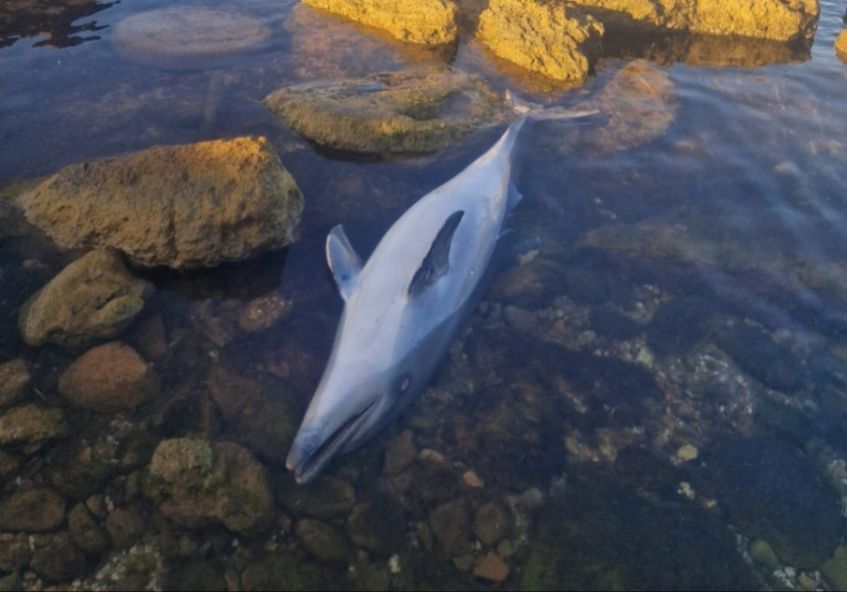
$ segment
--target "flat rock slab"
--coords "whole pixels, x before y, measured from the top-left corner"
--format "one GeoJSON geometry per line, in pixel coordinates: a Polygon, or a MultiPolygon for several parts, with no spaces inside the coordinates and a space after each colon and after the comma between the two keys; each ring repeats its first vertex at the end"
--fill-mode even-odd
{"type": "Polygon", "coordinates": [[[416,68],[411,70],[376,74],[362,78],[337,81],[305,83],[279,89],[265,99],[265,104],[288,122],[298,133],[319,144],[338,150],[375,154],[400,154],[429,153],[441,150],[481,126],[495,122],[503,115],[505,105],[502,99],[478,78],[446,68],[416,68]]]}
{"type": "Polygon", "coordinates": [[[492,0],[487,9],[480,14],[477,37],[498,56],[530,71],[558,81],[581,82],[587,77],[590,69],[600,54],[604,27],[599,21],[562,3],[556,3],[539,0],[492,0]]]}
{"type": "Polygon", "coordinates": [[[309,5],[350,19],[365,24],[382,29],[399,39],[407,42],[428,45],[439,45],[454,42],[458,34],[457,20],[458,16],[458,8],[454,0],[303,0],[309,5]]]}
{"type": "Polygon", "coordinates": [[[264,137],[238,137],[227,140],[215,140],[186,145],[155,147],[126,156],[69,165],[18,199],[29,221],[50,235],[60,247],[71,249],[84,249],[109,246],[120,250],[135,264],[143,267],[166,266],[177,269],[215,266],[221,262],[243,260],[261,252],[286,246],[294,240],[303,208],[302,193],[264,137]]]}
{"type": "Polygon", "coordinates": [[[207,8],[196,6],[174,6],[137,13],[121,21],[115,27],[112,37],[112,42],[119,53],[134,61],[150,65],[183,67],[244,50],[268,39],[271,34],[270,28],[258,20],[233,10],[207,8]]]}

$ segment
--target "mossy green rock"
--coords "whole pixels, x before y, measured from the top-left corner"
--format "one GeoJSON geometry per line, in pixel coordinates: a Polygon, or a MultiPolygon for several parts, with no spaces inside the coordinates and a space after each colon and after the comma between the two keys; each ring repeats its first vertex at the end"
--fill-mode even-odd
{"type": "Polygon", "coordinates": [[[364,78],[326,82],[312,82],[278,89],[265,99],[265,104],[290,124],[298,133],[319,144],[338,150],[376,154],[430,153],[447,147],[477,128],[496,121],[503,113],[504,101],[478,78],[443,67],[433,67],[375,74],[364,78]]]}
{"type": "Polygon", "coordinates": [[[199,528],[215,524],[221,524],[235,533],[248,536],[257,534],[267,528],[273,519],[273,497],[264,469],[246,449],[229,442],[212,443],[202,439],[178,438],[163,441],[159,444],[145,473],[143,488],[145,495],[157,504],[160,512],[173,521],[189,528],[199,528]]]}
{"type": "Polygon", "coordinates": [[[105,248],[89,252],[69,265],[23,305],[19,317],[19,330],[27,344],[34,346],[50,343],[67,346],[83,346],[97,339],[106,339],[116,335],[129,324],[142,309],[145,301],[153,293],[153,286],[148,282],[134,277],[127,269],[119,253],[105,248]]]}
{"type": "Polygon", "coordinates": [[[771,546],[767,542],[757,538],[750,546],[750,553],[751,557],[756,563],[770,568],[774,568],[778,567],[780,563],[778,557],[771,546]]]}
{"type": "Polygon", "coordinates": [[[847,546],[841,545],[836,550],[833,557],[825,562],[821,568],[823,576],[834,590],[847,590],[847,546]]]}
{"type": "Polygon", "coordinates": [[[242,575],[242,586],[243,590],[262,591],[271,591],[284,590],[293,592],[300,591],[323,590],[328,585],[320,570],[315,566],[304,562],[292,554],[280,551],[265,553],[248,565],[242,575]]]}

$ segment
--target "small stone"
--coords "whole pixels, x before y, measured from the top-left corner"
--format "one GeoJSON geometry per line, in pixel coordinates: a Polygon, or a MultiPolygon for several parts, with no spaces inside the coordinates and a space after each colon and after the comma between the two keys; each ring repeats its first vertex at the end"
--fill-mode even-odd
{"type": "Polygon", "coordinates": [[[0,531],[47,532],[57,529],[63,523],[65,516],[65,502],[60,496],[50,489],[42,488],[37,488],[29,490],[16,492],[0,502],[0,531]]]}
{"type": "Polygon", "coordinates": [[[460,555],[466,552],[469,546],[470,522],[465,501],[460,499],[443,504],[431,512],[429,522],[432,531],[445,553],[452,556],[460,555]]]}
{"type": "Polygon", "coordinates": [[[158,392],[160,384],[159,379],[154,370],[130,346],[117,342],[112,342],[90,349],[79,358],[64,372],[59,381],[59,393],[75,405],[101,412],[110,413],[133,410],[158,392]]]}
{"type": "Polygon", "coordinates": [[[165,358],[168,353],[167,331],[162,316],[158,314],[147,319],[140,324],[135,334],[135,339],[140,351],[146,359],[153,361],[159,361],[165,358]]]}
{"type": "Polygon", "coordinates": [[[68,524],[69,534],[73,543],[84,552],[89,555],[96,556],[104,552],[109,546],[109,540],[106,533],[83,504],[77,504],[68,515],[68,524]]]}
{"type": "Polygon", "coordinates": [[[306,485],[297,485],[289,474],[284,474],[277,481],[276,496],[279,503],[293,513],[319,518],[330,518],[349,515],[356,501],[355,491],[351,485],[345,481],[328,475],[320,477],[314,482],[306,485]]]}
{"type": "Polygon", "coordinates": [[[319,520],[304,518],[299,521],[296,526],[296,533],[302,542],[307,551],[320,560],[330,562],[341,562],[346,559],[348,552],[348,546],[342,535],[333,527],[319,520]]]}
{"type": "Polygon", "coordinates": [[[354,507],[348,519],[347,525],[350,538],[355,544],[378,552],[389,553],[402,546],[406,537],[406,518],[404,508],[392,497],[385,494],[370,497],[368,502],[360,503],[354,507]]]}
{"type": "Polygon", "coordinates": [[[511,328],[521,333],[530,333],[538,326],[538,319],[536,314],[513,305],[509,305],[504,309],[503,313],[506,321],[511,328]]]}
{"type": "Polygon", "coordinates": [[[18,401],[24,393],[26,388],[29,384],[31,378],[26,363],[23,359],[17,359],[4,363],[0,363],[0,408],[6,407],[18,401]]]}
{"type": "Polygon", "coordinates": [[[496,553],[490,552],[476,564],[474,568],[474,576],[493,582],[503,582],[508,578],[509,572],[509,567],[496,553]]]}
{"type": "Polygon", "coordinates": [[[107,516],[106,526],[109,536],[114,546],[120,549],[125,549],[131,547],[134,542],[143,534],[145,523],[143,518],[137,510],[131,509],[116,509],[107,516]]]}
{"type": "Polygon", "coordinates": [[[847,546],[841,545],[836,548],[833,558],[825,561],[821,568],[821,572],[826,580],[834,590],[847,590],[847,546]]]}
{"type": "Polygon", "coordinates": [[[0,572],[16,572],[25,566],[29,561],[32,554],[32,550],[29,543],[29,535],[23,534],[11,535],[13,534],[2,534],[0,537],[0,572]]]}
{"type": "Polygon", "coordinates": [[[471,470],[467,470],[463,475],[463,482],[469,487],[473,489],[479,489],[484,488],[485,484],[484,480],[479,477],[475,471],[471,470]]]}
{"type": "Polygon", "coordinates": [[[508,509],[502,504],[498,502],[489,502],[481,506],[477,509],[473,525],[473,532],[482,543],[490,547],[495,545],[509,535],[512,529],[512,516],[508,509]]]}
{"type": "Polygon", "coordinates": [[[49,582],[67,582],[82,574],[86,568],[85,558],[82,554],[72,543],[67,533],[58,533],[46,545],[36,550],[30,562],[30,568],[40,577],[49,582]]]}
{"type": "Polygon", "coordinates": [[[676,453],[676,458],[681,462],[688,462],[697,459],[699,455],[699,451],[697,447],[691,444],[685,444],[679,448],[676,453]]]}
{"type": "Polygon", "coordinates": [[[422,449],[418,455],[418,460],[425,462],[433,463],[438,464],[442,464],[446,462],[444,455],[439,452],[432,449],[424,448],[426,449],[422,449]]]}
{"type": "Polygon", "coordinates": [[[414,442],[413,433],[409,430],[404,430],[402,433],[388,443],[385,454],[385,463],[384,470],[387,475],[394,475],[400,472],[416,458],[417,452],[414,442]]]}
{"type": "Polygon", "coordinates": [[[466,572],[470,571],[474,566],[475,558],[472,553],[468,553],[453,558],[453,564],[459,571],[466,572]]]}
{"type": "Polygon", "coordinates": [[[779,559],[773,549],[766,541],[757,538],[750,546],[750,553],[751,557],[756,563],[767,567],[773,569],[777,568],[780,564],[779,559]]]}
{"type": "Polygon", "coordinates": [[[496,551],[499,556],[505,559],[509,558],[514,554],[516,549],[510,540],[506,539],[500,542],[497,546],[496,551]]]}
{"type": "Polygon", "coordinates": [[[812,592],[818,588],[818,583],[816,579],[807,572],[801,572],[797,579],[797,584],[799,589],[808,592],[812,592]]]}
{"type": "Polygon", "coordinates": [[[247,303],[242,310],[238,319],[238,323],[241,330],[247,333],[254,333],[271,328],[288,315],[292,308],[292,301],[285,299],[277,293],[259,297],[247,303]]]}
{"type": "Polygon", "coordinates": [[[107,514],[105,499],[102,494],[96,494],[88,497],[85,501],[86,508],[96,517],[102,519],[106,518],[107,514]]]}
{"type": "Polygon", "coordinates": [[[21,445],[31,447],[40,445],[46,441],[65,437],[67,428],[64,418],[64,412],[58,408],[47,408],[32,404],[28,404],[10,409],[0,417],[0,445],[21,445]]]}

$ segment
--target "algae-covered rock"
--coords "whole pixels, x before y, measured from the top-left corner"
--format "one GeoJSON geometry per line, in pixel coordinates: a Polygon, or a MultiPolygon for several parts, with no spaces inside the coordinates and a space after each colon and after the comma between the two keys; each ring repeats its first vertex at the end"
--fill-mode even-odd
{"type": "Polygon", "coordinates": [[[90,349],[75,361],[61,376],[59,382],[59,393],[75,405],[100,412],[109,413],[133,410],[158,392],[160,384],[159,378],[151,366],[144,361],[133,348],[123,343],[112,342],[90,349]]]}
{"type": "Polygon", "coordinates": [[[70,264],[24,304],[19,315],[19,327],[23,338],[29,345],[36,346],[46,343],[54,343],[67,346],[80,346],[97,339],[113,337],[129,324],[142,309],[145,301],[153,291],[153,286],[149,282],[136,278],[127,270],[119,253],[108,249],[98,249],[87,254],[70,264]]]}
{"type": "Polygon", "coordinates": [[[828,560],[822,565],[821,570],[822,574],[833,590],[847,590],[847,546],[841,545],[836,548],[833,558],[828,560]]]}
{"type": "Polygon", "coordinates": [[[109,540],[105,531],[96,521],[84,504],[78,503],[68,514],[68,526],[69,534],[73,543],[84,552],[88,555],[97,556],[109,548],[109,540]]]}
{"type": "Polygon", "coordinates": [[[276,592],[277,590],[298,591],[324,590],[328,583],[321,572],[316,566],[304,562],[293,555],[282,551],[274,551],[265,553],[248,564],[242,575],[242,589],[247,590],[276,592]]]}
{"type": "Polygon", "coordinates": [[[114,438],[105,433],[93,441],[86,439],[77,439],[71,444],[52,449],[46,461],[46,472],[49,482],[61,493],[80,502],[100,490],[118,470],[118,443],[114,438]]]}
{"type": "Polygon", "coordinates": [[[41,578],[49,582],[67,582],[82,574],[87,567],[84,556],[73,544],[68,534],[63,532],[51,537],[43,546],[36,549],[30,562],[30,568],[41,578]]]}
{"type": "Polygon", "coordinates": [[[134,264],[147,267],[165,265],[174,268],[213,266],[225,261],[241,260],[261,252],[286,246],[294,240],[303,207],[302,193],[264,137],[238,137],[233,139],[206,141],[188,145],[155,147],[125,156],[67,166],[19,199],[29,221],[46,232],[62,247],[77,249],[110,246],[123,251],[134,264]]]}
{"type": "Polygon", "coordinates": [[[202,64],[216,58],[246,49],[265,41],[271,34],[271,30],[260,21],[235,10],[194,6],[172,6],[137,13],[118,22],[111,36],[112,42],[119,53],[134,61],[159,66],[181,67],[202,64]]]}
{"type": "Polygon", "coordinates": [[[14,493],[0,501],[0,531],[46,532],[57,529],[63,522],[65,517],[65,503],[62,497],[52,490],[45,488],[35,488],[14,493]]]}
{"type": "Polygon", "coordinates": [[[328,475],[323,476],[311,483],[304,485],[300,485],[296,483],[288,471],[279,476],[276,482],[276,495],[280,504],[293,513],[320,518],[329,518],[349,515],[356,501],[355,489],[349,483],[328,475]]]}
{"type": "Polygon", "coordinates": [[[292,126],[298,133],[319,144],[336,149],[356,152],[380,154],[427,153],[445,148],[478,127],[494,122],[503,114],[503,100],[478,78],[446,68],[431,67],[376,74],[362,78],[338,81],[305,83],[279,89],[265,98],[265,103],[292,126]]]}
{"type": "Polygon", "coordinates": [[[489,502],[479,507],[476,512],[473,524],[473,532],[482,543],[489,546],[495,545],[511,533],[512,525],[512,516],[509,510],[500,502],[489,502]]]}
{"type": "Polygon", "coordinates": [[[7,362],[0,363],[0,408],[6,407],[18,401],[24,393],[25,389],[29,385],[31,378],[26,362],[22,359],[17,359],[7,362]]]}
{"type": "Polygon", "coordinates": [[[542,74],[555,80],[579,82],[586,78],[593,63],[600,55],[604,30],[603,25],[592,17],[574,10],[568,4],[543,0],[492,0],[486,10],[480,15],[477,37],[497,55],[528,70],[542,74]]]}
{"type": "Polygon", "coordinates": [[[310,554],[322,561],[335,562],[344,561],[348,553],[348,546],[343,536],[332,526],[319,520],[304,518],[299,521],[296,526],[296,534],[310,554]]]}
{"type": "Polygon", "coordinates": [[[441,505],[430,513],[429,524],[435,536],[445,553],[452,556],[459,555],[468,551],[471,527],[466,502],[460,499],[441,505]]]}
{"type": "Polygon", "coordinates": [[[64,412],[58,408],[47,408],[32,404],[11,408],[0,417],[0,445],[18,445],[27,448],[37,447],[49,440],[60,438],[66,435],[67,427],[64,417],[64,412]]]}
{"type": "Polygon", "coordinates": [[[226,592],[228,589],[224,573],[213,561],[202,559],[194,559],[189,561],[184,565],[173,571],[165,588],[182,592],[188,592],[200,590],[211,592],[226,592]]]}
{"type": "Polygon", "coordinates": [[[454,42],[458,33],[457,23],[458,9],[454,0],[304,0],[311,6],[372,26],[385,30],[395,37],[406,42],[429,45],[439,45],[454,42]]]}
{"type": "Polygon", "coordinates": [[[572,0],[572,4],[577,4],[585,8],[609,27],[617,29],[656,32],[669,30],[770,39],[780,41],[811,40],[814,34],[820,10],[818,0],[572,0]]]}
{"type": "Polygon", "coordinates": [[[143,486],[144,494],[155,502],[163,515],[177,523],[190,528],[199,528],[213,524],[221,524],[235,533],[248,536],[256,534],[268,527],[273,517],[273,498],[264,469],[247,450],[228,442],[211,443],[202,439],[178,438],[163,441],[159,444],[147,469],[143,486]]]}
{"type": "Polygon", "coordinates": [[[393,553],[403,544],[406,533],[406,519],[404,510],[397,500],[387,494],[379,494],[375,496],[370,496],[368,501],[357,504],[353,509],[348,520],[348,532],[351,540],[358,545],[372,550],[384,553],[393,553]]]}

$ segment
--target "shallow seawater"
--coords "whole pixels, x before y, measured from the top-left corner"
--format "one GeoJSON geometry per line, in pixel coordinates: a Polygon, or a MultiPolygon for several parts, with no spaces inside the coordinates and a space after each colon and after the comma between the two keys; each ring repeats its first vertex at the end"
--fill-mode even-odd
{"type": "MultiPolygon", "coordinates": [[[[583,87],[567,89],[525,77],[465,38],[455,52],[422,52],[287,0],[204,1],[201,5],[237,11],[266,27],[270,34],[251,48],[199,62],[177,63],[123,52],[112,39],[117,24],[137,13],[176,4],[162,0],[74,1],[50,12],[47,2],[10,0],[0,10],[0,363],[23,358],[33,379],[15,406],[0,410],[0,421],[23,404],[63,410],[65,435],[40,445],[0,447],[0,581],[29,590],[54,585],[110,589],[607,589],[834,589],[847,583],[847,219],[847,67],[833,53],[844,6],[825,0],[812,48],[707,38],[618,39],[583,87]],[[533,100],[601,111],[585,121],[536,122],[522,134],[517,183],[523,195],[484,298],[423,396],[377,439],[331,465],[325,479],[297,487],[283,465],[288,446],[324,368],[342,306],[323,259],[328,229],[342,222],[360,253],[367,254],[394,220],[419,198],[460,171],[498,138],[506,123],[479,130],[438,154],[424,157],[363,158],[321,149],[298,136],[261,104],[276,87],[310,80],[355,77],[421,63],[445,63],[480,75],[497,91],[509,88],[533,100]],[[81,253],[62,252],[9,205],[19,193],[65,165],[144,149],[242,135],[266,135],[305,195],[299,240],[284,250],[205,271],[136,271],[157,288],[139,317],[119,336],[151,360],[162,384],[157,395],[130,414],[95,413],[71,406],[58,392],[59,377],[84,350],[54,346],[27,347],[16,329],[22,303],[81,253]],[[272,485],[273,513],[259,532],[241,534],[216,520],[174,521],[186,509],[157,503],[148,479],[150,457],[161,440],[187,437],[238,444],[255,457],[272,485]],[[237,321],[247,302],[278,292],[292,307],[268,330],[245,333],[237,321]],[[31,489],[42,493],[23,508],[44,518],[23,529],[8,518],[10,500],[31,489]],[[491,552],[509,567],[505,582],[492,584],[473,573],[491,552]]],[[[205,502],[233,517],[249,502],[218,493],[205,502]]]]}

